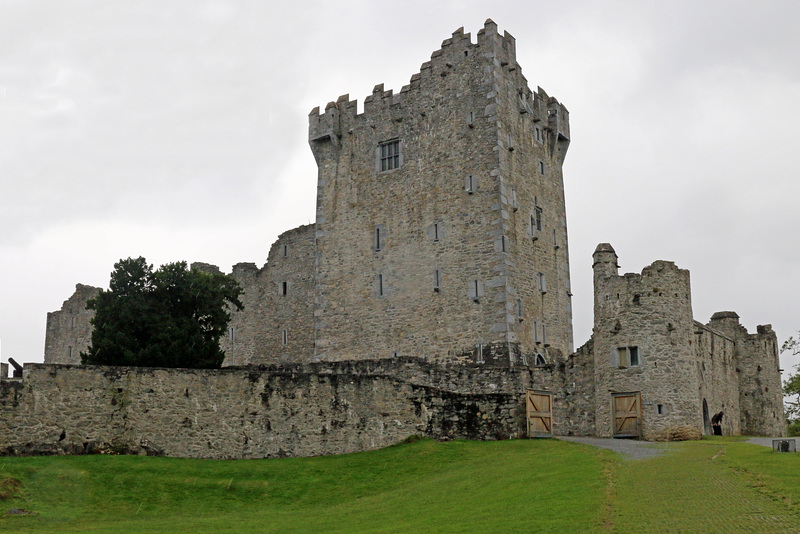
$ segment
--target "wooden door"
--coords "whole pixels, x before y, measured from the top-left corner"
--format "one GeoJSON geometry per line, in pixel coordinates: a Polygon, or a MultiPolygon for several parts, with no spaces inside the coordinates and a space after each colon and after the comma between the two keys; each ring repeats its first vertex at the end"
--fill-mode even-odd
{"type": "Polygon", "coordinates": [[[553,437],[552,424],[552,395],[548,392],[528,389],[526,392],[526,407],[527,417],[528,437],[553,437]]]}
{"type": "Polygon", "coordinates": [[[613,417],[614,431],[613,436],[619,438],[641,438],[642,419],[641,414],[641,395],[639,391],[634,393],[620,393],[612,395],[613,409],[613,417]]]}

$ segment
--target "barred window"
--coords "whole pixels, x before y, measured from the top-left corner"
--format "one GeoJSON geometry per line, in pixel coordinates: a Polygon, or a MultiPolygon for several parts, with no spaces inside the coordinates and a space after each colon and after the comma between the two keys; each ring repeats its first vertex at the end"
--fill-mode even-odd
{"type": "Polygon", "coordinates": [[[379,144],[379,168],[380,172],[394,169],[400,167],[400,140],[398,139],[387,141],[379,144]]]}

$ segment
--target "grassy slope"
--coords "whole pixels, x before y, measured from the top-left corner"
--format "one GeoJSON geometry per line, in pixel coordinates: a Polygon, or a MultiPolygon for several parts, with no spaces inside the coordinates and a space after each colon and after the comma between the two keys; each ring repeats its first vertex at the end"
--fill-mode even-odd
{"type": "Polygon", "coordinates": [[[797,532],[800,528],[800,519],[782,502],[778,492],[767,494],[756,487],[758,478],[768,471],[787,483],[778,491],[796,494],[800,489],[790,487],[791,479],[797,482],[798,456],[773,454],[770,448],[738,442],[729,438],[712,438],[704,441],[670,444],[668,453],[659,457],[642,461],[622,463],[616,475],[616,495],[614,509],[614,531],[619,533],[700,532],[797,532]],[[791,472],[793,477],[783,477],[791,472]]]}
{"type": "Polygon", "coordinates": [[[36,515],[24,517],[0,517],[1,532],[184,532],[188,531],[305,532],[637,532],[800,532],[800,455],[772,453],[769,448],[746,444],[734,438],[712,438],[704,441],[665,445],[670,451],[650,460],[622,461],[611,453],[576,444],[549,440],[436,443],[428,440],[365,453],[331,457],[267,460],[219,461],[115,456],[0,458],[0,513],[14,506],[35,511],[36,515]],[[22,486],[4,481],[20,479],[22,486]]]}
{"type": "Polygon", "coordinates": [[[276,532],[339,531],[426,532],[504,531],[592,532],[605,520],[606,473],[618,463],[611,453],[549,440],[529,441],[436,443],[428,440],[366,453],[331,457],[250,461],[212,461],[158,458],[92,456],[0,459],[0,479],[11,476],[22,481],[25,489],[12,501],[4,501],[1,510],[15,506],[36,511],[36,516],[0,518],[1,531],[98,531],[117,532],[214,530],[276,532]]]}

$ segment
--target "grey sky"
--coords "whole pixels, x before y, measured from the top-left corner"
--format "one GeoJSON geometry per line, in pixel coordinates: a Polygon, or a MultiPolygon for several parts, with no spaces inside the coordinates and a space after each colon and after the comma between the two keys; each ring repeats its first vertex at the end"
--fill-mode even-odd
{"type": "Polygon", "coordinates": [[[705,323],[714,311],[734,309],[751,332],[758,323],[773,323],[781,341],[800,328],[800,250],[795,235],[800,225],[800,185],[794,163],[800,108],[800,4],[792,1],[554,2],[404,2],[391,6],[369,2],[117,1],[68,1],[0,0],[0,333],[3,360],[42,361],[46,312],[58,309],[79,282],[106,287],[113,263],[123,257],[142,255],[155,264],[179,260],[211,262],[227,270],[240,260],[264,264],[269,245],[283,231],[314,220],[316,168],[306,140],[307,112],[347,92],[361,104],[376,83],[398,91],[459,25],[474,36],[488,16],[517,38],[518,59],[532,88],[539,85],[569,107],[573,140],[565,163],[576,347],[591,335],[591,254],[598,241],[613,243],[624,272],[638,271],[655,259],[669,259],[692,272],[694,316],[705,323]]]}

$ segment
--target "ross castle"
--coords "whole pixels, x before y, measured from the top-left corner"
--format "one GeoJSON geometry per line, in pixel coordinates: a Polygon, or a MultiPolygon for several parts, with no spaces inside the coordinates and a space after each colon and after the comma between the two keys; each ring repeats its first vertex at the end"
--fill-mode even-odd
{"type": "MultiPolygon", "coordinates": [[[[106,443],[134,452],[211,457],[254,457],[345,452],[385,445],[417,432],[439,438],[466,437],[489,439],[531,435],[569,434],[664,439],[681,427],[694,435],[711,433],[711,416],[721,411],[724,434],[784,435],[785,431],[776,335],[768,324],[749,335],[734,312],[717,312],[706,325],[693,320],[689,273],[667,261],[657,261],[637,274],[618,274],[617,254],[609,244],[599,244],[594,254],[594,328],[592,338],[576,351],[573,346],[569,258],[562,167],[570,141],[568,110],[540,88],[532,92],[517,62],[515,39],[489,19],[474,41],[459,28],[397,95],[378,84],[364,102],[362,114],[347,94],[309,114],[309,142],[318,166],[316,223],[284,232],[271,247],[266,264],[237,263],[231,274],[243,287],[244,311],[234,313],[224,342],[224,370],[215,371],[81,367],[79,354],[91,341],[91,314],[84,305],[99,289],[80,285],[61,310],[48,314],[44,364],[27,364],[22,378],[0,381],[0,448],[10,453],[52,451],[87,452],[106,443]]],[[[193,264],[196,269],[217,270],[213,265],[193,264]]]]}

